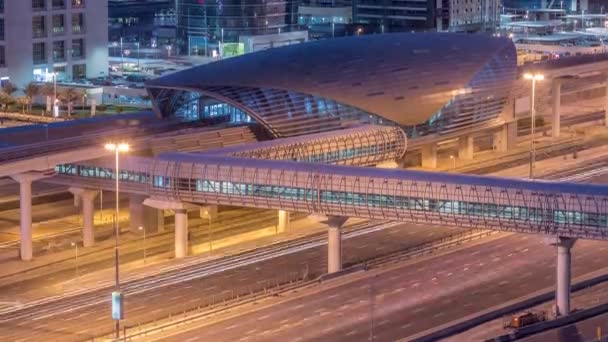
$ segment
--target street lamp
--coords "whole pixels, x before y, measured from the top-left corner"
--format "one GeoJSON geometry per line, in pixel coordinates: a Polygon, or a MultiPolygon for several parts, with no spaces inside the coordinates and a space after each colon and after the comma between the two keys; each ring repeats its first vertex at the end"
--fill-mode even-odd
{"type": "Polygon", "coordinates": [[[57,72],[53,72],[53,87],[54,91],[53,102],[53,117],[58,117],[58,109],[57,104],[58,100],[57,97],[57,81],[56,83],[57,77],[57,72]]]}
{"type": "Polygon", "coordinates": [[[456,166],[456,161],[454,155],[450,155],[449,157],[452,161],[453,170],[455,170],[456,166]]]}
{"type": "Polygon", "coordinates": [[[361,34],[363,30],[360,26],[357,30],[357,36],[361,36],[359,35],[361,34]]]}
{"type": "Polygon", "coordinates": [[[530,155],[529,178],[533,179],[534,175],[533,171],[535,162],[535,94],[536,82],[544,80],[544,74],[538,74],[526,73],[523,78],[532,82],[531,95],[531,136],[530,155]]]}
{"type": "MultiPolygon", "coordinates": [[[[116,205],[115,212],[115,291],[113,294],[113,298],[119,298],[117,305],[118,306],[122,307],[122,296],[120,293],[119,270],[119,253],[118,249],[119,231],[119,225],[118,221],[119,217],[119,180],[120,176],[119,163],[119,153],[127,153],[129,150],[129,145],[125,143],[106,143],[105,149],[112,152],[115,152],[115,179],[116,177],[115,194],[116,205]]],[[[122,319],[122,311],[120,308],[118,313],[115,317],[114,314],[115,310],[113,308],[113,315],[116,322],[115,336],[118,340],[120,331],[120,319],[122,319]]]]}
{"type": "Polygon", "coordinates": [[[75,255],[76,273],[76,277],[79,277],[79,273],[78,258],[78,244],[74,242],[71,242],[71,246],[74,247],[75,247],[75,255]]]}
{"type": "Polygon", "coordinates": [[[138,229],[138,230],[143,231],[143,259],[144,265],[146,262],[146,231],[143,226],[139,226],[138,229]]]}

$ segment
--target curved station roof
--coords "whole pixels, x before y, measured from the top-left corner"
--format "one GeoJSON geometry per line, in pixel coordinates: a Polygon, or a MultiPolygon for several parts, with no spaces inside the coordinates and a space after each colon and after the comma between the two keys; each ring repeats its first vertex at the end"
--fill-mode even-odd
{"type": "Polygon", "coordinates": [[[317,41],[266,50],[199,66],[148,82],[147,86],[158,114],[164,117],[176,115],[185,108],[192,110],[191,102],[201,106],[211,103],[227,104],[252,117],[276,136],[288,136],[319,132],[344,126],[345,122],[359,121],[407,126],[433,124],[444,129],[453,129],[496,117],[506,102],[516,73],[516,49],[509,39],[477,35],[442,33],[400,33],[341,38],[317,41]]]}

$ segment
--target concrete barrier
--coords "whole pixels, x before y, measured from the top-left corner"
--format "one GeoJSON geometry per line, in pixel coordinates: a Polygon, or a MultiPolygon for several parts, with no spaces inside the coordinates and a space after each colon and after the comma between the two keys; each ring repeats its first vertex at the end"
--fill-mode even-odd
{"type": "Polygon", "coordinates": [[[608,304],[604,304],[588,309],[575,312],[567,316],[560,317],[556,319],[538,323],[516,330],[508,334],[502,335],[495,338],[486,340],[486,342],[495,341],[499,342],[508,341],[513,341],[532,335],[568,325],[608,312],[608,304]]]}
{"type": "MultiPolygon", "coordinates": [[[[491,308],[456,321],[448,323],[402,340],[402,341],[421,342],[426,342],[435,341],[461,333],[484,323],[500,318],[506,315],[512,314],[549,301],[554,299],[555,295],[554,289],[549,291],[541,290],[528,298],[515,300],[517,302],[511,302],[497,308],[491,308]]],[[[586,288],[595,285],[608,281],[608,273],[580,281],[572,285],[571,292],[575,292],[586,288]]]]}

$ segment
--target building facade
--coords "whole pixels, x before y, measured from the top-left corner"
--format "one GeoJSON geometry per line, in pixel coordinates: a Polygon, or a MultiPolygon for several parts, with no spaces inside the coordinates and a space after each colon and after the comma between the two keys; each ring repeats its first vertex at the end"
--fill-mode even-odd
{"type": "Polygon", "coordinates": [[[108,0],[3,0],[0,25],[3,29],[0,34],[0,75],[4,80],[8,79],[20,87],[31,81],[52,81],[54,73],[59,81],[66,81],[87,78],[108,76],[108,0]]]}
{"type": "Polygon", "coordinates": [[[485,31],[491,30],[497,26],[499,22],[501,5],[501,0],[437,0],[437,21],[436,25],[438,31],[454,31],[458,32],[485,31]]]}
{"type": "Polygon", "coordinates": [[[235,43],[239,41],[239,36],[264,35],[292,31],[297,25],[297,0],[177,0],[176,4],[177,16],[177,32],[180,48],[180,53],[194,55],[210,55],[210,50],[216,48],[223,42],[235,43]]]}
{"type": "Polygon", "coordinates": [[[426,30],[431,30],[435,28],[436,22],[436,0],[375,0],[353,0],[353,15],[355,23],[369,24],[380,28],[380,32],[402,32],[426,30]]]}

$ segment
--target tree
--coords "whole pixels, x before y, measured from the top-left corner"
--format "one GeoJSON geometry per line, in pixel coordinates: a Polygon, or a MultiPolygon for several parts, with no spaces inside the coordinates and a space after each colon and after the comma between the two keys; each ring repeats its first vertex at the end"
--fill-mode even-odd
{"type": "Polygon", "coordinates": [[[12,96],[18,89],[14,84],[9,81],[7,81],[2,87],[2,91],[6,94],[10,96],[12,96]]]}
{"type": "Polygon", "coordinates": [[[68,112],[68,116],[71,116],[72,112],[73,105],[73,101],[77,99],[80,95],[80,94],[76,89],[72,88],[65,88],[59,97],[67,104],[68,112]]]}
{"type": "Polygon", "coordinates": [[[14,84],[9,81],[7,81],[2,87],[2,95],[0,99],[0,104],[1,102],[4,106],[5,110],[8,109],[9,105],[14,103],[16,101],[13,97],[13,95],[18,89],[14,84]]]}
{"type": "Polygon", "coordinates": [[[55,88],[53,84],[51,83],[46,83],[40,88],[40,93],[46,97],[47,107],[47,111],[51,111],[52,106],[51,99],[54,96],[55,92],[55,88]]]}
{"type": "Polygon", "coordinates": [[[28,112],[32,113],[32,106],[34,97],[38,96],[39,95],[41,91],[41,87],[35,83],[34,82],[30,82],[24,89],[25,96],[27,100],[27,102],[28,112]]]}
{"type": "Polygon", "coordinates": [[[0,105],[1,103],[4,109],[5,107],[5,109],[10,105],[14,103],[14,98],[11,96],[2,91],[1,93],[0,91],[0,105]]]}
{"type": "Polygon", "coordinates": [[[16,103],[22,106],[22,113],[25,113],[26,106],[28,106],[30,102],[29,98],[26,96],[16,97],[16,103]]]}

